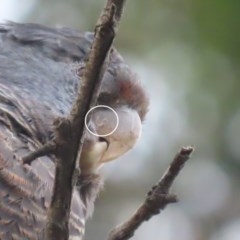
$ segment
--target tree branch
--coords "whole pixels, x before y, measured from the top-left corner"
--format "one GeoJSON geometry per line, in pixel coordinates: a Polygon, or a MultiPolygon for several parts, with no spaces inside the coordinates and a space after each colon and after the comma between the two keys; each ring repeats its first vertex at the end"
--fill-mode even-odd
{"type": "MultiPolygon", "coordinates": [[[[98,20],[95,30],[95,35],[85,66],[79,86],[77,97],[68,117],[56,119],[54,126],[54,140],[48,143],[41,148],[30,154],[22,159],[23,163],[29,164],[36,158],[49,154],[54,154],[56,157],[56,168],[52,198],[48,212],[47,222],[45,232],[45,240],[67,240],[69,236],[68,224],[71,205],[72,191],[73,193],[74,172],[79,163],[79,159],[81,154],[84,131],[84,119],[87,112],[90,107],[95,105],[102,77],[108,64],[108,54],[113,42],[122,13],[125,0],[108,0],[103,12],[98,20]]],[[[161,179],[151,190],[148,194],[144,202],[130,218],[125,222],[113,229],[109,235],[108,240],[126,240],[133,236],[136,230],[143,222],[148,220],[165,208],[168,204],[177,202],[177,196],[169,194],[169,190],[175,179],[193,151],[193,147],[188,147],[181,149],[174,159],[170,166],[161,179]]],[[[91,193],[95,196],[96,192],[91,193]]]]}
{"type": "Polygon", "coordinates": [[[56,148],[56,144],[53,142],[48,142],[48,143],[44,145],[40,148],[35,151],[30,153],[22,158],[22,163],[24,164],[28,164],[29,166],[32,162],[33,161],[38,158],[44,156],[54,153],[54,152],[56,148]]]}
{"type": "Polygon", "coordinates": [[[125,0],[108,0],[106,5],[102,13],[97,22],[95,30],[95,35],[91,47],[79,85],[78,94],[68,117],[56,119],[54,123],[54,140],[47,143],[42,147],[22,158],[22,162],[26,164],[31,164],[36,158],[50,154],[56,155],[56,166],[53,193],[48,213],[47,222],[45,232],[45,240],[67,240],[69,235],[68,224],[70,212],[73,187],[73,180],[75,168],[79,165],[79,159],[81,154],[84,131],[84,119],[87,112],[90,107],[95,105],[97,99],[99,86],[104,72],[108,64],[108,54],[116,34],[119,23],[123,10],[125,0]]]}
{"type": "Polygon", "coordinates": [[[68,229],[68,225],[73,187],[73,176],[76,165],[79,161],[79,157],[81,153],[82,145],[82,138],[84,131],[84,118],[88,110],[91,106],[95,105],[102,76],[105,70],[104,63],[112,44],[114,37],[115,37],[125,0],[108,0],[107,4],[98,21],[95,31],[95,36],[85,66],[78,91],[78,95],[68,118],[64,118],[58,119],[55,123],[55,137],[56,149],[54,153],[56,156],[56,168],[53,192],[53,194],[48,212],[47,224],[45,232],[45,240],[67,240],[69,235],[68,229]]]}
{"type": "Polygon", "coordinates": [[[168,204],[172,203],[177,202],[177,196],[168,193],[173,182],[188,159],[193,151],[193,147],[183,147],[177,154],[167,170],[162,177],[158,183],[152,187],[146,198],[144,202],[130,218],[125,222],[116,227],[111,231],[109,235],[108,240],[125,240],[130,239],[141,224],[145,221],[149,220],[153,216],[160,213],[160,211],[164,209],[168,204]]]}

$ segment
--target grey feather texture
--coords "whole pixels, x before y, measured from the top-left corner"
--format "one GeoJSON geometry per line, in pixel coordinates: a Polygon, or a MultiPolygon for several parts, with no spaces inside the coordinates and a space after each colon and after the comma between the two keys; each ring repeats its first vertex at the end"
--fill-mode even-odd
{"type": "MultiPolygon", "coordinates": [[[[20,164],[19,159],[39,147],[52,137],[52,123],[56,117],[67,115],[76,96],[80,73],[78,68],[84,60],[89,50],[93,37],[92,33],[78,31],[68,28],[52,28],[34,24],[19,24],[10,22],[10,23],[0,25],[0,199],[0,239],[6,240],[35,239],[43,239],[43,229],[46,222],[46,216],[51,196],[54,173],[54,158],[50,156],[43,157],[33,162],[31,166],[20,164]]],[[[127,109],[126,113],[133,113],[134,119],[130,115],[124,119],[124,114],[120,114],[120,122],[127,124],[126,118],[131,120],[131,131],[136,131],[129,134],[123,134],[124,126],[120,126],[118,135],[108,139],[110,145],[113,138],[115,139],[114,147],[104,148],[103,159],[97,159],[100,165],[104,162],[104,155],[118,157],[134,146],[141,133],[141,122],[145,117],[148,106],[148,100],[144,90],[116,50],[112,50],[110,64],[104,77],[98,104],[106,104],[116,109],[127,109]],[[128,145],[115,155],[108,151],[114,151],[131,137],[128,145]],[[135,119],[138,127],[133,128],[135,119]]],[[[102,185],[101,180],[98,176],[93,174],[90,178],[80,178],[74,191],[69,226],[71,239],[81,239],[84,233],[86,219],[93,209],[93,202],[99,189],[102,185]]],[[[95,147],[90,144],[85,144],[83,151],[86,159],[90,156],[88,152],[95,147]]],[[[94,139],[89,142],[94,144],[100,139],[94,139]]]]}

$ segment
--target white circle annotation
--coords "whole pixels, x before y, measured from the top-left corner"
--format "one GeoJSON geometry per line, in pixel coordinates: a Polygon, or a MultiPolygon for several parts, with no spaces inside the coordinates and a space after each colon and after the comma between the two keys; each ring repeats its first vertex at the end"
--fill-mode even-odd
{"type": "Polygon", "coordinates": [[[100,137],[105,137],[110,135],[114,133],[118,127],[119,123],[119,118],[117,112],[112,108],[106,105],[98,105],[96,106],[95,106],[90,109],[89,110],[85,116],[85,124],[86,128],[89,132],[95,136],[100,137]],[[98,134],[90,130],[87,124],[87,118],[89,114],[92,110],[93,110],[97,108],[106,108],[112,111],[116,117],[116,125],[114,129],[109,133],[105,134],[98,134]]]}

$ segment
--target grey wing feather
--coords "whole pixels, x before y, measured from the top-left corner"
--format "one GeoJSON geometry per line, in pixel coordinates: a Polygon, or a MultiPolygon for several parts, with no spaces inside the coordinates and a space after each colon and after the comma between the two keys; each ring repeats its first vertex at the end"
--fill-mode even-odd
{"type": "MultiPolygon", "coordinates": [[[[0,25],[0,199],[0,239],[11,239],[15,240],[26,239],[43,239],[43,230],[46,219],[47,210],[50,200],[53,182],[54,168],[53,158],[44,157],[36,161],[30,166],[24,166],[19,162],[20,158],[29,152],[41,146],[41,144],[51,137],[51,124],[55,117],[68,113],[77,90],[78,76],[74,69],[74,62],[78,63],[84,59],[89,49],[92,38],[92,34],[65,28],[50,28],[35,24],[18,24],[10,22],[10,23],[0,25]]],[[[86,207],[76,190],[73,196],[70,223],[70,236],[80,240],[83,234],[86,215],[86,207]]]]}

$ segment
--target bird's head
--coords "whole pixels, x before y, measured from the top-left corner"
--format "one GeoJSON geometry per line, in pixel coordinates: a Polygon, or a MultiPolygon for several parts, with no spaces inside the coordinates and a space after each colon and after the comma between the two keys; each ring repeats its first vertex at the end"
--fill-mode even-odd
{"type": "Polygon", "coordinates": [[[137,76],[123,61],[119,54],[114,50],[112,51],[110,64],[103,78],[97,103],[97,107],[92,109],[86,119],[88,130],[86,130],[80,164],[81,171],[84,173],[90,173],[96,171],[104,163],[116,159],[124,154],[133,147],[141,136],[142,128],[142,123],[146,115],[148,109],[149,103],[147,95],[137,76]]]}

